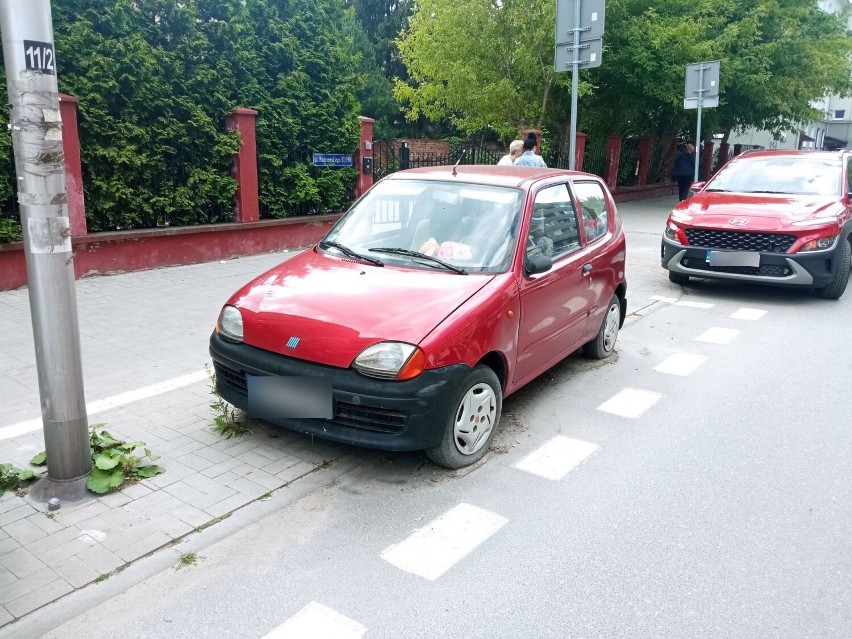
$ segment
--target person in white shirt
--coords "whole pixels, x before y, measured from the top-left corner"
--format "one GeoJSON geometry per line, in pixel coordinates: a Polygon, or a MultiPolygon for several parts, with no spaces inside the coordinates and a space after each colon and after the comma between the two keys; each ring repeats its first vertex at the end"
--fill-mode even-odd
{"type": "Polygon", "coordinates": [[[497,164],[500,165],[512,165],[515,159],[519,157],[523,152],[523,140],[513,140],[509,146],[509,153],[501,158],[497,164]]]}

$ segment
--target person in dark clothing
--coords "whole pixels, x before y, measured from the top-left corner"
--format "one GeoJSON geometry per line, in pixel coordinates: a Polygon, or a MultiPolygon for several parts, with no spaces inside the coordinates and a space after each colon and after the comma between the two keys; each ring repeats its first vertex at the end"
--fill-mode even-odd
{"type": "Polygon", "coordinates": [[[678,184],[678,190],[679,202],[687,199],[689,192],[689,188],[693,181],[695,169],[695,155],[696,147],[692,142],[688,142],[685,146],[685,150],[680,153],[676,158],[672,169],[671,176],[678,184]]]}

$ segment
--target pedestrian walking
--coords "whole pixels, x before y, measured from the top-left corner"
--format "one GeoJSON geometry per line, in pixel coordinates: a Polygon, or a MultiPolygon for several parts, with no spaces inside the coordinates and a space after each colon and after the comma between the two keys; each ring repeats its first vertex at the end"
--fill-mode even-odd
{"type": "Polygon", "coordinates": [[[514,166],[521,166],[547,168],[545,161],[538,155],[533,152],[537,144],[537,137],[535,133],[529,132],[526,138],[523,142],[523,154],[514,161],[514,166]]]}
{"type": "Polygon", "coordinates": [[[518,139],[511,142],[509,146],[509,152],[500,159],[497,164],[500,165],[512,165],[515,159],[517,159],[523,152],[523,140],[518,139]]]}
{"type": "Polygon", "coordinates": [[[671,172],[671,176],[678,184],[678,190],[679,202],[687,199],[689,192],[689,188],[694,178],[695,170],[695,156],[696,146],[691,142],[687,142],[684,149],[676,158],[671,172]]]}

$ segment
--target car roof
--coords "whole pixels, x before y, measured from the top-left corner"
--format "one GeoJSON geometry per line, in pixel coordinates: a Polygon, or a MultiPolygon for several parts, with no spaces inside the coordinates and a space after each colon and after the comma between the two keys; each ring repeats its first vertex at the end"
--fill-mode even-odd
{"type": "Polygon", "coordinates": [[[758,157],[803,157],[812,158],[816,160],[838,160],[843,156],[844,150],[835,151],[797,150],[749,150],[736,157],[745,159],[758,157]]]}
{"type": "Polygon", "coordinates": [[[426,180],[455,181],[466,183],[518,188],[529,187],[532,183],[554,177],[579,177],[599,179],[599,177],[589,173],[552,168],[541,168],[489,165],[444,165],[446,166],[427,167],[404,170],[390,174],[383,179],[387,180],[410,179],[426,180]]]}

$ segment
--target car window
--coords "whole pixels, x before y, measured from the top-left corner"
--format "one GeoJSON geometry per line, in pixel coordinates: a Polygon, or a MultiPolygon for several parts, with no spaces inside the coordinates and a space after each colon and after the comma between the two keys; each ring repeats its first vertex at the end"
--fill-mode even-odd
{"type": "Polygon", "coordinates": [[[523,191],[513,188],[412,179],[393,179],[380,182],[352,207],[323,239],[336,242],[359,253],[380,258],[384,263],[414,268],[435,268],[434,262],[419,261],[399,251],[413,251],[437,258],[470,272],[496,273],[508,270],[517,242],[523,191]]]}
{"type": "Polygon", "coordinates": [[[576,250],[581,246],[576,212],[566,184],[562,184],[543,189],[536,194],[527,242],[526,256],[541,254],[549,256],[554,260],[576,250]]]}
{"type": "Polygon", "coordinates": [[[581,210],[587,243],[591,243],[607,233],[609,221],[609,214],[604,193],[600,184],[596,182],[578,182],[574,183],[575,194],[581,210]]]}
{"type": "Polygon", "coordinates": [[[785,157],[758,157],[750,158],[746,156],[725,166],[707,185],[707,191],[728,191],[746,193],[779,193],[797,195],[827,195],[835,196],[840,194],[841,184],[840,166],[837,160],[819,160],[803,156],[785,157]]]}

